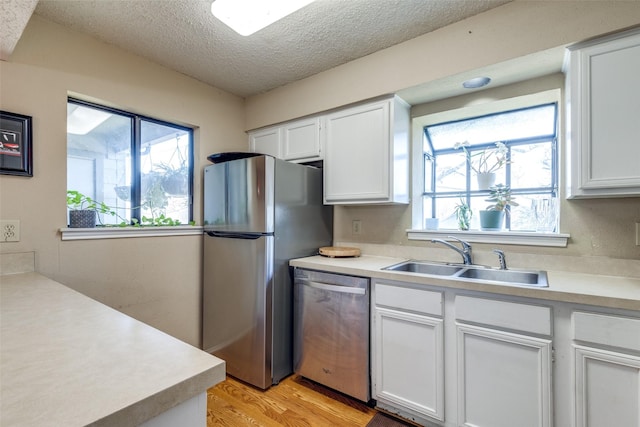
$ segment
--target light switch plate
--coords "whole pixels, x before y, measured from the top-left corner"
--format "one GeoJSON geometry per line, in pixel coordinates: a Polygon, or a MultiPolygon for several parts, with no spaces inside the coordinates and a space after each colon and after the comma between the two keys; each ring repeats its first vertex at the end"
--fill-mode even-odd
{"type": "Polygon", "coordinates": [[[0,242],[20,242],[20,220],[0,220],[0,242]]]}
{"type": "Polygon", "coordinates": [[[636,245],[639,246],[640,246],[640,223],[635,223],[636,237],[636,245]]]}

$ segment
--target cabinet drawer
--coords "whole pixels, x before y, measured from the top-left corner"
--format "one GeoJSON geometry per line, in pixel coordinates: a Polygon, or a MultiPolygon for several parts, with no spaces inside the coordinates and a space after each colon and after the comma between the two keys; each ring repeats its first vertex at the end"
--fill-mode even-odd
{"type": "Polygon", "coordinates": [[[579,312],[573,312],[573,319],[574,339],[592,343],[623,348],[635,351],[640,351],[640,319],[591,313],[579,312]]]}
{"type": "Polygon", "coordinates": [[[442,316],[443,312],[442,303],[443,293],[426,290],[393,285],[387,284],[375,283],[375,304],[390,307],[426,314],[438,316],[442,316]]]}
{"type": "Polygon", "coordinates": [[[502,301],[458,295],[455,300],[456,320],[471,322],[507,329],[549,336],[552,336],[551,312],[551,308],[549,307],[502,301]]]}

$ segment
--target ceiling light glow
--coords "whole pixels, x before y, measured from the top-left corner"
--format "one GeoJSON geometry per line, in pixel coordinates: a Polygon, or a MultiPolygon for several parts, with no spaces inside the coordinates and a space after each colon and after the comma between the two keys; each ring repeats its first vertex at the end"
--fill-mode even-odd
{"type": "Polygon", "coordinates": [[[238,33],[244,36],[250,35],[258,31],[313,2],[315,0],[214,0],[211,6],[211,11],[214,16],[238,33]]]}

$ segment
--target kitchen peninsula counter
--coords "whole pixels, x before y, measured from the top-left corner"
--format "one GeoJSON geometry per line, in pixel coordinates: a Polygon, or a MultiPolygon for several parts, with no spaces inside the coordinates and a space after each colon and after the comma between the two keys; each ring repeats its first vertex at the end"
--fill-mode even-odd
{"type": "Polygon", "coordinates": [[[34,272],[0,276],[1,363],[0,368],[0,424],[4,426],[119,426],[154,425],[155,417],[179,414],[178,425],[206,425],[206,390],[225,379],[225,363],[219,359],[39,274],[34,272]],[[184,412],[175,412],[180,408],[187,408],[188,419],[183,418],[184,412]]]}
{"type": "Polygon", "coordinates": [[[364,255],[356,258],[329,258],[321,256],[314,256],[291,260],[290,266],[360,276],[428,285],[446,288],[484,292],[513,296],[622,309],[640,310],[640,278],[619,277],[558,271],[547,271],[549,287],[545,288],[497,284],[436,276],[427,276],[422,274],[381,270],[384,268],[408,260],[403,258],[364,255]]]}

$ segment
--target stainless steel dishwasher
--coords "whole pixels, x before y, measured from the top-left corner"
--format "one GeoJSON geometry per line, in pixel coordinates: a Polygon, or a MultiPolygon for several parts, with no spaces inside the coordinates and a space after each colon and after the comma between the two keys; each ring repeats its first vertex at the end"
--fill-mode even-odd
{"type": "Polygon", "coordinates": [[[343,275],[296,268],[294,272],[294,371],[302,376],[365,402],[370,401],[369,324],[370,295],[368,278],[343,275]]]}

